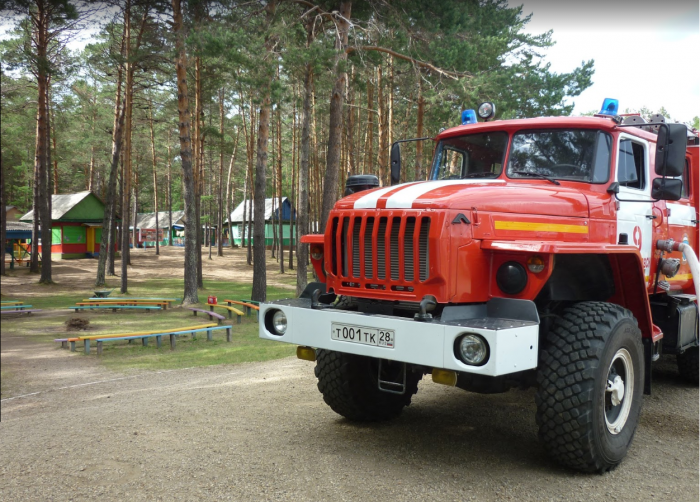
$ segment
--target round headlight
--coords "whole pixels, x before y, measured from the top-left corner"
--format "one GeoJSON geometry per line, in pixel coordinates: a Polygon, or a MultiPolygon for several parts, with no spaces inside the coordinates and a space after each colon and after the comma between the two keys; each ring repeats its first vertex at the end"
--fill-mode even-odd
{"type": "Polygon", "coordinates": [[[513,261],[509,261],[500,266],[496,274],[496,281],[500,290],[509,295],[516,295],[523,291],[527,284],[528,279],[526,270],[520,263],[513,261]]]}
{"type": "Polygon", "coordinates": [[[274,314],[272,318],[272,324],[273,328],[279,335],[283,335],[286,331],[287,327],[287,318],[285,314],[281,310],[277,310],[274,314]]]}
{"type": "Polygon", "coordinates": [[[491,102],[485,102],[480,104],[478,108],[478,113],[479,117],[483,119],[487,119],[491,118],[495,116],[496,109],[495,105],[491,102]]]}
{"type": "Polygon", "coordinates": [[[457,340],[456,349],[457,355],[465,364],[476,366],[483,365],[488,360],[489,350],[488,345],[484,338],[476,334],[466,334],[457,340]]]}

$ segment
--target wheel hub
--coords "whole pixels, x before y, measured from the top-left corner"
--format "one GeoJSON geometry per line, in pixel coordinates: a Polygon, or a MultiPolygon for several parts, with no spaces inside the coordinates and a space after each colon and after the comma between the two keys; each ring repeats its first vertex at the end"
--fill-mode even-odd
{"type": "Polygon", "coordinates": [[[624,397],[625,391],[624,381],[622,379],[619,375],[616,375],[612,381],[608,379],[607,383],[606,392],[611,392],[611,402],[613,406],[618,406],[622,401],[624,397]]]}
{"type": "Polygon", "coordinates": [[[604,413],[606,425],[609,432],[614,435],[619,434],[623,429],[630,414],[634,392],[634,368],[631,355],[628,350],[624,348],[620,348],[615,354],[610,364],[606,381],[604,400],[604,413]]]}

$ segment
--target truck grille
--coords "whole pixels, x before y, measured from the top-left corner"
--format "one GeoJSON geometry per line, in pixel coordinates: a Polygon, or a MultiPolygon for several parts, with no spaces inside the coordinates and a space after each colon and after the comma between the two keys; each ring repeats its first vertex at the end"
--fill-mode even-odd
{"type": "MultiPolygon", "coordinates": [[[[333,217],[331,227],[333,236],[329,263],[332,274],[344,279],[343,286],[362,287],[358,278],[368,289],[386,289],[386,285],[377,283],[387,281],[387,276],[391,283],[413,283],[426,281],[429,277],[430,264],[429,247],[429,238],[431,218],[426,216],[351,216],[333,217]]],[[[403,290],[399,287],[392,286],[392,289],[403,290]]]]}

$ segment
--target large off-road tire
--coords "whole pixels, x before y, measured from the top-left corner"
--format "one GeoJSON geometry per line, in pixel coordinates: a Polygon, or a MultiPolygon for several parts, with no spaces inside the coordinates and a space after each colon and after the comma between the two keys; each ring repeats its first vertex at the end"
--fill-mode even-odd
{"type": "Polygon", "coordinates": [[[692,384],[698,385],[699,381],[699,374],[700,370],[699,363],[699,351],[698,347],[693,347],[680,354],[677,355],[677,364],[679,373],[683,379],[692,384]]]}
{"type": "MultiPolygon", "coordinates": [[[[321,349],[317,351],[317,362],[314,373],[318,379],[318,388],[323,395],[324,401],[337,413],[352,421],[379,421],[391,419],[399,415],[405,406],[409,405],[412,397],[417,391],[418,383],[422,377],[422,373],[414,372],[407,368],[405,391],[402,395],[384,392],[378,389],[378,360],[368,357],[321,349]]],[[[402,370],[402,364],[385,362],[382,367],[397,371],[402,370]]]]}
{"type": "Polygon", "coordinates": [[[601,302],[582,302],[564,309],[556,319],[546,336],[541,352],[538,370],[537,418],[540,439],[555,461],[571,468],[587,472],[605,472],[617,466],[624,458],[632,441],[639,420],[643,391],[644,361],[640,330],[631,312],[617,305],[601,302]]]}

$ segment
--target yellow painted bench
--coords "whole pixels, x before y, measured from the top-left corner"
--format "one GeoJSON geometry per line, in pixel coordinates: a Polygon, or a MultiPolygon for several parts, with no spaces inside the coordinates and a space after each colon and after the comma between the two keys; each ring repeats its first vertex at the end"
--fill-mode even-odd
{"type": "Polygon", "coordinates": [[[237,315],[237,324],[240,324],[242,317],[244,313],[234,307],[220,304],[206,304],[210,307],[210,311],[213,311],[213,308],[221,308],[227,310],[229,319],[232,319],[232,315],[235,314],[237,315]]]}

